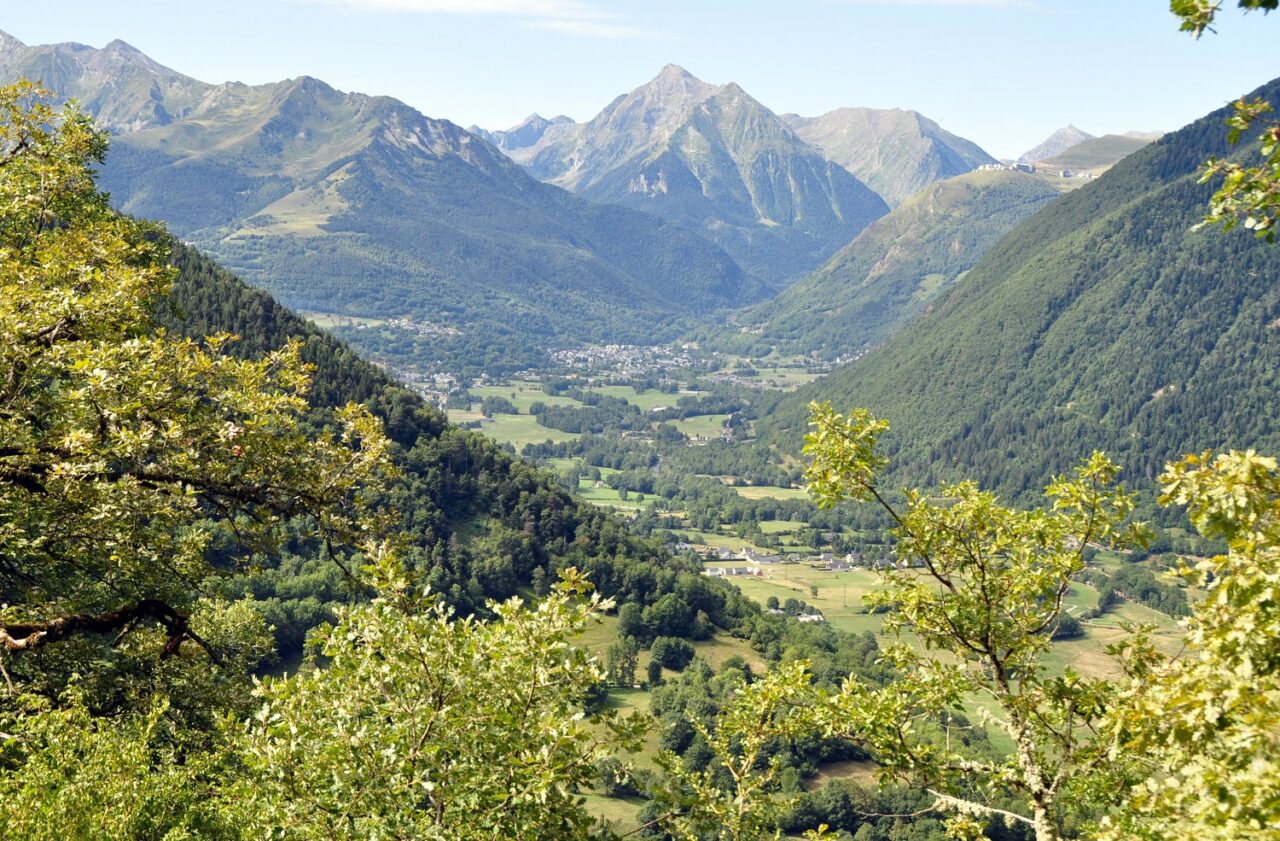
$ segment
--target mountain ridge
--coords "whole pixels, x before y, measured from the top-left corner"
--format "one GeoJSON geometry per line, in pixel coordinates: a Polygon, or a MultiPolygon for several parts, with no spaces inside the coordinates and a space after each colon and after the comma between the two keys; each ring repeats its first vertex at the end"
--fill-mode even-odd
{"type": "Polygon", "coordinates": [[[997,161],[974,143],[944,130],[935,122],[916,111],[907,109],[877,109],[845,107],[811,118],[786,113],[781,117],[803,140],[852,173],[878,193],[894,208],[931,183],[965,173],[997,161]]]}
{"type": "Polygon", "coordinates": [[[814,267],[888,209],[881,198],[859,180],[803,142],[780,118],[734,83],[713,86],[677,65],[669,64],[649,82],[616,98],[587,123],[564,124],[548,129],[534,146],[509,152],[536,177],[597,201],[615,203],[653,213],[715,241],[747,268],[779,287],[814,267]]]}
{"type": "Polygon", "coordinates": [[[489,143],[446,120],[428,117],[394,98],[342,92],[309,75],[265,85],[208,85],[122,51],[56,46],[10,49],[0,56],[0,73],[10,79],[44,73],[58,93],[75,96],[113,131],[112,150],[102,171],[102,183],[125,212],[159,219],[250,281],[280,295],[293,307],[378,320],[398,319],[419,327],[382,327],[349,337],[371,356],[395,365],[442,360],[476,369],[506,360],[519,368],[539,363],[546,348],[590,341],[632,341],[678,333],[681,318],[761,299],[766,289],[719,248],[671,224],[625,208],[594,204],[533,178],[489,143]]]}
{"type": "MultiPolygon", "coordinates": [[[[761,438],[795,450],[803,432],[808,400],[865,406],[894,425],[886,443],[895,457],[895,480],[928,483],[965,475],[1010,494],[1030,494],[1092,449],[1105,449],[1118,459],[1131,479],[1149,480],[1181,453],[1224,447],[1280,448],[1280,428],[1270,410],[1280,379],[1272,360],[1280,357],[1280,251],[1240,231],[1194,230],[1215,187],[1199,183],[1199,169],[1206,157],[1246,154],[1227,145],[1223,123],[1231,110],[1223,108],[1131,154],[1094,181],[1054,202],[1011,231],[927,314],[872,353],[787,397],[759,427],[761,438]]],[[[1253,94],[1273,101],[1280,95],[1280,79],[1253,94]]]]}

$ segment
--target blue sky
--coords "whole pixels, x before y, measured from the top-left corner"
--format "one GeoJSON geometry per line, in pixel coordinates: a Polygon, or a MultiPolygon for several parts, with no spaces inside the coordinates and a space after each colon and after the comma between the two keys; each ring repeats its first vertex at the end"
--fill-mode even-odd
{"type": "Polygon", "coordinates": [[[98,46],[120,37],[170,67],[206,81],[268,82],[308,74],[342,89],[396,96],[432,116],[496,129],[512,125],[531,112],[588,119],[616,96],[652,78],[667,63],[677,63],[711,83],[737,82],[772,110],[813,115],[841,106],[913,107],[998,156],[1015,156],[1069,121],[1092,133],[1176,128],[1280,73],[1280,17],[1224,11],[1216,34],[1197,41],[1179,32],[1165,0],[637,0],[249,0],[145,2],[47,0],[5,6],[0,27],[28,44],[76,41],[98,46]]]}

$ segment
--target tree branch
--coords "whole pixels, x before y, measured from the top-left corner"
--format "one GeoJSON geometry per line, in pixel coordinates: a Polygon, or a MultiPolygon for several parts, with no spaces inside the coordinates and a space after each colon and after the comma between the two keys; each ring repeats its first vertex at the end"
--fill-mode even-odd
{"type": "Polygon", "coordinates": [[[12,623],[0,624],[0,644],[8,651],[22,651],[31,650],[81,634],[100,634],[123,630],[141,620],[150,619],[164,627],[168,636],[161,655],[162,659],[176,654],[184,640],[189,639],[204,648],[214,662],[221,663],[221,655],[189,627],[188,614],[178,611],[166,603],[155,599],[143,599],[131,605],[102,614],[72,614],[41,623],[12,623]]]}

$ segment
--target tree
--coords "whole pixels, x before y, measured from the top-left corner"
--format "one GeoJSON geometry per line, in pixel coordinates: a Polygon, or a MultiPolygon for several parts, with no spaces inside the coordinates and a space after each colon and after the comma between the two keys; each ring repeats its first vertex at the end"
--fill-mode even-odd
{"type": "Polygon", "coordinates": [[[344,609],[336,626],[318,636],[319,652],[328,664],[287,679],[261,681],[257,694],[262,705],[249,727],[243,756],[249,774],[227,797],[251,835],[311,839],[397,837],[430,839],[589,838],[594,823],[574,789],[592,783],[597,762],[617,749],[636,750],[642,731],[639,715],[622,722],[611,714],[582,717],[583,701],[605,676],[595,659],[573,644],[574,637],[612,605],[595,595],[581,600],[587,585],[570,569],[557,592],[533,606],[516,598],[489,607],[497,619],[489,622],[455,616],[387,559],[378,560],[379,597],[370,604],[344,609]]]}
{"type": "Polygon", "coordinates": [[[608,683],[617,686],[630,687],[635,685],[635,678],[638,665],[640,646],[637,640],[633,637],[623,637],[610,646],[606,653],[606,672],[608,683]]]}
{"type": "MultiPolygon", "coordinates": [[[[1243,98],[1234,104],[1235,112],[1228,122],[1230,144],[1237,144],[1250,130],[1256,133],[1261,162],[1252,167],[1233,160],[1211,159],[1207,162],[1201,181],[1207,182],[1221,176],[1222,184],[1213,197],[1204,224],[1218,224],[1229,230],[1239,222],[1269,242],[1275,241],[1280,220],[1280,121],[1266,118],[1273,110],[1271,104],[1259,98],[1247,101],[1243,98]]],[[[1171,0],[1171,11],[1181,19],[1181,29],[1191,33],[1197,38],[1210,31],[1222,4],[1219,0],[1171,0]]],[[[1280,7],[1280,0],[1238,0],[1238,6],[1246,11],[1261,10],[1265,13],[1280,7]]]]}
{"type": "Polygon", "coordinates": [[[654,641],[651,648],[651,659],[665,668],[678,672],[684,670],[694,658],[696,651],[690,643],[677,637],[659,636],[654,641]]]}
{"type": "Polygon", "coordinates": [[[1280,615],[1280,474],[1276,459],[1235,451],[1215,456],[1207,453],[1170,465],[1161,478],[1164,504],[1184,506],[1201,535],[1227,540],[1228,553],[1185,564],[1180,574],[1207,594],[1193,605],[1186,633],[1187,652],[1175,660],[1162,657],[1140,640],[1135,645],[1148,667],[1135,673],[1124,698],[1109,720],[1119,739],[1119,749],[1140,759],[1153,772],[1144,783],[1132,789],[1102,835],[1108,841],[1124,839],[1231,841],[1273,839],[1280,821],[1280,615]]]}
{"type": "MultiPolygon", "coordinates": [[[[806,663],[798,661],[780,666],[757,681],[738,686],[730,703],[720,712],[714,731],[695,717],[691,724],[710,755],[708,761],[689,769],[678,755],[665,750],[658,759],[670,782],[654,793],[656,822],[673,837],[686,841],[713,839],[720,841],[743,841],[783,837],[777,823],[796,798],[780,794],[781,763],[777,754],[768,755],[769,745],[813,731],[816,725],[814,698],[806,663]]],[[[824,837],[825,828],[806,834],[808,838],[824,837]]]]}
{"type": "Polygon", "coordinates": [[[857,409],[847,418],[816,402],[804,451],[815,459],[806,474],[811,493],[822,508],[847,500],[874,501],[893,519],[900,568],[884,571],[884,588],[868,597],[872,603],[888,608],[886,630],[898,633],[909,630],[924,646],[896,643],[884,654],[899,676],[882,689],[847,680],[829,702],[825,724],[828,734],[858,741],[870,748],[887,773],[929,788],[941,807],[957,811],[948,826],[959,837],[979,837],[982,828],[972,815],[1000,816],[1032,826],[1037,841],[1062,839],[1063,800],[1093,772],[1113,762],[1107,742],[1089,738],[1115,693],[1109,681],[1084,678],[1068,668],[1062,676],[1051,676],[1044,660],[1052,634],[1059,626],[1071,577],[1083,569],[1082,550],[1092,542],[1135,539],[1137,532],[1120,528],[1133,505],[1133,497],[1113,488],[1117,467],[1097,452],[1081,464],[1072,478],[1056,478],[1045,491],[1051,502],[1047,510],[1019,511],[1001,506],[995,496],[966,481],[928,494],[909,490],[900,509],[889,502],[876,483],[877,472],[887,463],[876,451],[878,438],[888,425],[857,409]],[[1006,732],[1015,746],[1012,755],[1003,758],[971,757],[950,736],[947,716],[975,698],[990,699],[999,711],[989,721],[1006,732]],[[1030,815],[1000,810],[989,804],[1011,792],[1027,799],[1030,815]]]}
{"type": "Polygon", "coordinates": [[[104,157],[106,137],[71,106],[55,114],[37,87],[24,83],[0,89],[0,404],[0,592],[9,606],[0,616],[0,642],[8,652],[26,652],[82,635],[117,635],[139,627],[160,626],[165,634],[159,654],[171,657],[187,639],[203,645],[188,619],[202,580],[213,571],[206,557],[216,535],[265,539],[284,518],[308,518],[332,544],[369,537],[368,495],[391,471],[387,442],[376,419],[360,406],[347,406],[333,418],[335,431],[318,431],[304,424],[308,373],[294,344],[254,362],[235,359],[225,352],[235,337],[214,335],[202,343],[175,339],[152,326],[151,313],[169,286],[165,234],[153,227],[116,215],[94,185],[92,165],[104,157]]]}
{"type": "Polygon", "coordinates": [[[248,714],[248,674],[270,653],[270,635],[262,617],[245,602],[228,603],[214,595],[207,579],[247,556],[247,549],[269,549],[287,522],[296,537],[315,534],[334,560],[350,569],[347,547],[377,538],[381,524],[373,512],[374,497],[393,472],[382,426],[362,407],[349,405],[334,413],[312,413],[306,401],[310,374],[294,344],[250,362],[227,353],[235,337],[219,335],[200,342],[170,338],[151,318],[169,288],[168,237],[161,229],[113,213],[94,183],[93,166],[103,159],[107,137],[72,106],[55,112],[37,86],[24,83],[0,88],[0,605],[0,834],[9,838],[217,836],[208,794],[222,771],[218,721],[248,714]]]}

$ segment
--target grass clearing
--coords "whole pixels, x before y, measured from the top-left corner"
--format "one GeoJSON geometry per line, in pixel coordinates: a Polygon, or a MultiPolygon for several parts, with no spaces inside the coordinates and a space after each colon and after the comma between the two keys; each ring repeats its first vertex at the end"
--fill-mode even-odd
{"type": "Polygon", "coordinates": [[[791,390],[814,381],[823,375],[798,368],[784,367],[775,367],[771,368],[756,368],[756,378],[761,385],[781,390],[791,390]]]}
{"type": "Polygon", "coordinates": [[[618,835],[624,835],[636,832],[640,826],[636,818],[636,814],[646,801],[638,797],[617,798],[596,794],[584,794],[586,811],[608,825],[612,832],[618,835]]]}
{"type": "Polygon", "coordinates": [[[525,445],[531,443],[541,443],[549,440],[557,443],[575,440],[580,436],[575,434],[553,429],[540,425],[534,417],[529,415],[510,415],[498,414],[491,423],[483,424],[478,431],[500,443],[511,443],[518,452],[525,445]]]}
{"type": "Polygon", "coordinates": [[[561,395],[552,396],[544,393],[538,383],[526,381],[514,381],[508,385],[498,385],[473,387],[468,391],[477,401],[489,397],[499,397],[509,401],[524,414],[528,414],[532,405],[539,402],[549,405],[562,406],[581,406],[580,401],[561,395]]]}
{"type": "Polygon", "coordinates": [[[645,509],[651,506],[657,497],[651,494],[640,494],[633,492],[628,492],[626,500],[622,499],[618,490],[604,486],[596,487],[594,480],[583,478],[579,481],[578,497],[594,505],[628,511],[637,511],[645,509]],[[643,496],[643,501],[637,498],[643,496]]]}
{"type": "Polygon", "coordinates": [[[782,500],[791,499],[808,499],[808,492],[802,488],[787,488],[776,486],[734,486],[734,490],[742,497],[748,499],[756,499],[769,498],[782,500]]]}
{"type": "Polygon", "coordinates": [[[674,407],[682,396],[689,396],[684,394],[672,394],[653,389],[649,389],[642,393],[636,391],[635,387],[622,385],[597,386],[589,389],[599,394],[625,400],[639,408],[643,413],[648,413],[657,407],[674,407]]]}
{"type": "Polygon", "coordinates": [[[338,327],[377,327],[387,323],[385,319],[355,316],[338,313],[329,313],[314,311],[299,311],[300,315],[322,329],[330,329],[338,327]]]}
{"type": "Polygon", "coordinates": [[[681,432],[689,437],[716,438],[722,433],[729,416],[724,414],[694,416],[683,420],[668,421],[681,432]]]}

